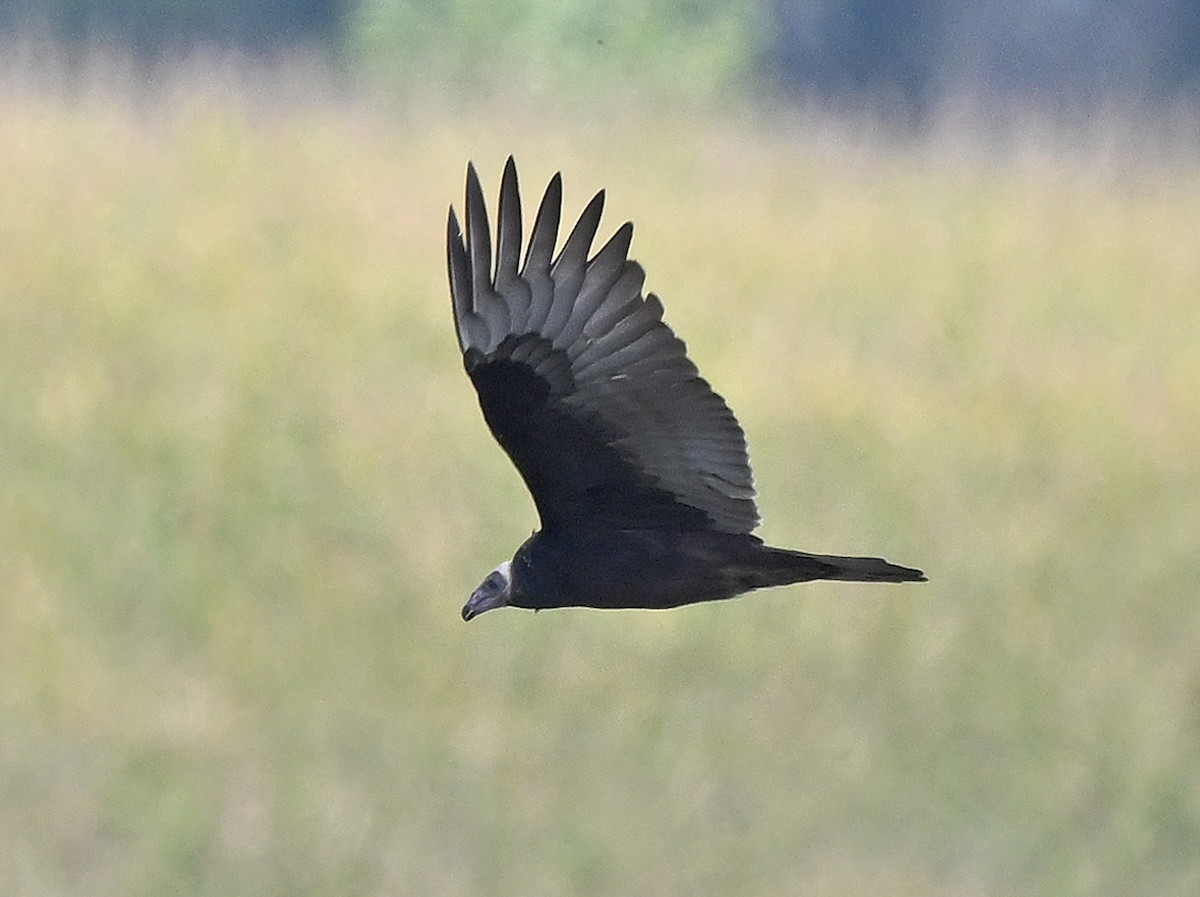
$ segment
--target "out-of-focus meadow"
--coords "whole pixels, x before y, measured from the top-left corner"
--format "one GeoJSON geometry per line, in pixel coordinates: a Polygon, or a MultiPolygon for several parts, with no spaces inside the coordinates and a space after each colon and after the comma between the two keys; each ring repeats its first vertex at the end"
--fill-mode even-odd
{"type": "Polygon", "coordinates": [[[9,76],[0,107],[0,891],[13,894],[862,895],[1189,895],[1200,886],[1200,150],[1162,146],[1117,121],[1083,136],[1034,134],[997,149],[963,122],[914,139],[815,112],[744,117],[546,110],[502,102],[382,105],[321,90],[284,94],[196,74],[134,89],[117,77],[86,90],[53,89],[9,76]],[[896,588],[817,583],[669,612],[499,611],[464,626],[457,614],[468,591],[537,524],[523,486],[487,433],[457,354],[444,279],[444,215],[473,157],[493,195],[506,154],[516,155],[529,203],[560,167],[570,216],[601,186],[610,190],[604,233],[633,218],[635,253],[696,361],[737,412],[750,438],[768,541],[820,551],[878,554],[928,571],[929,584],[896,588]]]}

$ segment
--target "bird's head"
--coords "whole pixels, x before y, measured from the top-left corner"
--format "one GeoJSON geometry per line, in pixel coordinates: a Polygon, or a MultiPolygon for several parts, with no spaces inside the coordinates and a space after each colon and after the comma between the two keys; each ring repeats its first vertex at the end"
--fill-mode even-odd
{"type": "Polygon", "coordinates": [[[512,593],[511,562],[505,561],[492,571],[474,591],[462,610],[463,621],[468,621],[479,614],[492,609],[509,605],[512,593]]]}

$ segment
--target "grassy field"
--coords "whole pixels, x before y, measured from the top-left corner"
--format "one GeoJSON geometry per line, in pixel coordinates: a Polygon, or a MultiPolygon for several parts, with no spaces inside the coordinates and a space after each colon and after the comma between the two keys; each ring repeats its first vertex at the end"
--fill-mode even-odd
{"type": "Polygon", "coordinates": [[[731,121],[679,114],[546,113],[517,104],[386,106],[299,88],[284,96],[194,74],[150,90],[107,84],[74,94],[10,76],[0,100],[0,893],[27,895],[777,895],[935,897],[1197,894],[1200,880],[1200,153],[1140,139],[1030,137],[1001,150],[954,128],[900,142],[865,124],[811,115],[731,121]],[[515,152],[529,194],[561,167],[570,215],[600,186],[610,189],[604,232],[635,219],[634,251],[697,362],[738,413],[750,438],[768,541],[820,551],[881,554],[929,572],[926,586],[812,584],[674,612],[501,611],[464,626],[457,613],[470,588],[537,525],[529,498],[485,428],[456,352],[443,269],[444,213],[473,157],[493,192],[507,153],[515,152]]]}

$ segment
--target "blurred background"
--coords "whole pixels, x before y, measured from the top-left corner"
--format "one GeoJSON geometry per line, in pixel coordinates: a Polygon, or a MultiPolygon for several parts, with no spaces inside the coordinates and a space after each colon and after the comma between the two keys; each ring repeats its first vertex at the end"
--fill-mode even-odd
{"type": "Polygon", "coordinates": [[[480,2],[8,1],[0,14],[0,893],[28,895],[1053,895],[1200,894],[1200,104],[1200,15],[1194,2],[862,0],[480,2]],[[537,525],[523,485],[487,432],[455,346],[444,269],[444,217],[473,158],[493,198],[507,154],[515,153],[529,204],[561,168],[569,218],[602,186],[609,198],[602,239],[627,218],[638,223],[633,250],[695,360],[739,415],[750,439],[768,541],[822,552],[877,554],[927,570],[930,583],[896,588],[820,583],[668,612],[500,611],[464,626],[457,613],[469,591],[537,525]]]}

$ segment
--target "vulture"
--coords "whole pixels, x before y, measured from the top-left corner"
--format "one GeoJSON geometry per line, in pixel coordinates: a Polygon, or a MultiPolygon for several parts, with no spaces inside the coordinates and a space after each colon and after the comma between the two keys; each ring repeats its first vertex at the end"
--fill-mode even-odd
{"type": "Polygon", "coordinates": [[[654,293],[643,294],[644,270],[628,257],[633,229],[627,222],[596,252],[591,252],[606,196],[602,190],[590,201],[557,252],[562,200],[561,174],[550,179],[523,250],[522,210],[515,162],[509,157],[501,180],[494,255],[485,198],[473,163],[467,167],[464,234],[452,205],[447,220],[447,263],[455,324],[465,368],[474,386],[486,423],[521,475],[535,503],[541,527],[483,581],[461,610],[464,621],[503,605],[536,610],[559,607],[664,609],[737,596],[750,590],[821,579],[866,582],[924,582],[924,572],[875,558],[832,556],[771,547],[751,533],[760,521],[744,433],[732,412],[685,354],[685,345],[663,320],[663,307],[654,293]]]}

